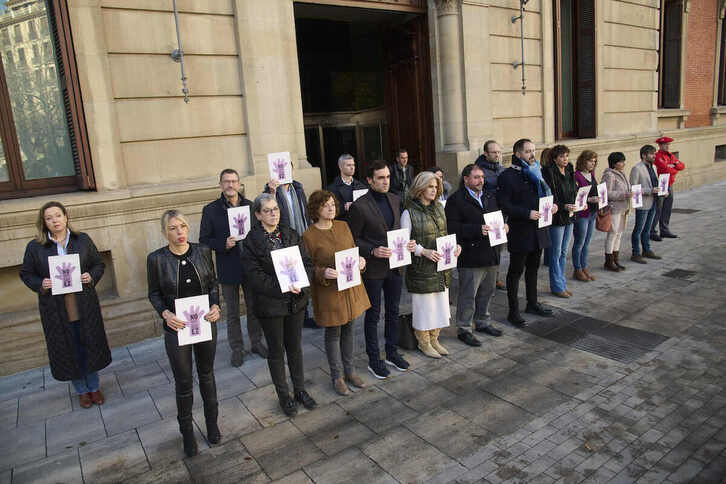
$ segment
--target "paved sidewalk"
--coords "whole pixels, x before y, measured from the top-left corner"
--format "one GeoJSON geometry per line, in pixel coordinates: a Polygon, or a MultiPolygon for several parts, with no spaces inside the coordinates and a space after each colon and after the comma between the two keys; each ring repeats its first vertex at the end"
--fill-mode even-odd
{"type": "MultiPolygon", "coordinates": [[[[81,410],[67,382],[55,382],[44,367],[0,379],[0,484],[34,482],[92,483],[211,482],[360,483],[385,482],[535,482],[539,483],[660,482],[723,482],[726,475],[726,251],[726,181],[676,195],[676,208],[698,210],[693,213],[673,213],[672,228],[682,237],[652,244],[663,260],[641,265],[629,262],[629,229],[622,244],[626,272],[608,273],[602,269],[604,233],[594,235],[589,259],[596,282],[567,281],[574,298],[566,300],[549,297],[546,267],[539,271],[542,300],[556,308],[556,319],[529,318],[526,332],[503,323],[504,337],[482,336],[484,346],[472,349],[461,344],[450,327],[442,339],[452,355],[435,362],[416,352],[406,352],[413,370],[376,383],[365,370],[361,322],[357,322],[357,367],[371,386],[348,397],[338,397],[331,389],[321,330],[306,330],[303,337],[308,391],[319,401],[319,408],[287,420],[279,409],[264,359],[248,357],[241,369],[230,367],[226,332],[220,327],[216,371],[223,443],[209,448],[204,439],[204,420],[198,391],[195,398],[200,455],[185,460],[177,424],[172,374],[160,338],[113,350],[113,364],[100,374],[107,404],[81,410]]],[[[507,300],[500,290],[494,302],[494,319],[504,322],[507,300]]]]}

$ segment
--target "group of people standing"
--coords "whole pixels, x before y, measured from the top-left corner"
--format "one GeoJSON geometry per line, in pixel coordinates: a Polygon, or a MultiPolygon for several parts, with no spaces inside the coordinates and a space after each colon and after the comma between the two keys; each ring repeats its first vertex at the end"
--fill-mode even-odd
{"type": "MultiPolygon", "coordinates": [[[[489,305],[499,282],[501,246],[491,246],[484,214],[501,210],[505,218],[510,262],[506,276],[510,323],[520,327],[526,323],[519,310],[518,287],[522,274],[526,280],[526,312],[549,317],[554,312],[537,301],[537,274],[543,250],[547,249],[551,291],[559,297],[569,297],[565,268],[569,240],[574,232],[573,255],[574,278],[580,281],[595,280],[587,266],[588,248],[598,214],[598,194],[594,171],[598,155],[584,150],[573,169],[566,146],[558,145],[543,153],[543,164],[536,160],[534,143],[525,138],[514,143],[511,167],[501,166],[501,146],[493,140],[485,143],[482,157],[463,168],[457,190],[443,181],[443,171],[437,167],[414,175],[406,149],[400,149],[392,166],[378,160],[369,164],[365,184],[355,179],[355,159],[347,153],[338,158],[340,174],[326,190],[317,190],[307,198],[300,182],[281,184],[271,180],[253,202],[246,198],[236,170],[227,168],[220,173],[221,197],[203,207],[199,243],[189,242],[190,223],[178,209],[164,212],[159,227],[168,243],[147,256],[148,299],[163,322],[165,348],[174,377],[179,427],[187,456],[198,453],[192,423],[194,359],[203,403],[208,441],[213,444],[221,440],[214,366],[217,338],[216,325],[212,324],[212,340],[180,346],[176,334],[189,323],[174,311],[176,299],[206,295],[210,305],[204,319],[214,324],[220,318],[220,285],[233,367],[244,363],[244,346],[240,316],[240,290],[245,298],[250,350],[266,359],[282,411],[293,417],[299,404],[310,410],[317,405],[305,388],[301,329],[307,317],[323,329],[332,386],[342,396],[366,385],[353,366],[353,322],[363,314],[368,370],[375,378],[386,379],[392,370],[407,371],[410,366],[398,349],[400,298],[404,281],[412,299],[412,324],[419,350],[433,359],[449,354],[439,340],[440,330],[449,325],[452,269],[439,271],[436,238],[455,233],[458,283],[456,323],[458,339],[470,346],[482,345],[474,332],[500,337],[503,331],[493,325],[489,305]],[[298,247],[311,285],[282,292],[270,252],[289,247],[298,247]],[[338,290],[335,252],[358,247],[362,284],[338,290]],[[400,246],[412,254],[410,266],[391,268],[387,232],[407,228],[410,235],[400,246]],[[227,209],[248,205],[255,220],[243,241],[230,235],[227,209]],[[538,228],[540,197],[554,196],[552,227],[538,228]],[[587,209],[574,213],[576,191],[589,185],[587,209]],[[384,353],[380,349],[377,334],[382,301],[384,305],[384,353]],[[286,359],[293,388],[290,393],[285,367],[286,359]],[[355,200],[355,190],[368,190],[355,200]]],[[[72,230],[66,208],[57,201],[41,206],[37,221],[38,236],[28,244],[20,274],[24,284],[37,293],[52,375],[59,380],[71,380],[82,408],[104,404],[98,373],[112,360],[95,287],[105,271],[103,261],[89,235],[72,230]],[[53,296],[48,256],[79,253],[82,291],[53,296]]],[[[618,259],[620,241],[631,205],[631,184],[643,186],[643,206],[636,209],[632,260],[641,263],[658,258],[650,248],[651,226],[658,217],[661,237],[676,237],[669,230],[673,188],[661,204],[653,202],[659,188],[655,168],[671,174],[671,182],[684,165],[668,152],[670,138],[660,138],[661,151],[644,145],[628,179],[624,176],[625,155],[611,152],[603,178],[609,193],[611,222],[605,245],[606,270],[624,270],[618,259]]]]}

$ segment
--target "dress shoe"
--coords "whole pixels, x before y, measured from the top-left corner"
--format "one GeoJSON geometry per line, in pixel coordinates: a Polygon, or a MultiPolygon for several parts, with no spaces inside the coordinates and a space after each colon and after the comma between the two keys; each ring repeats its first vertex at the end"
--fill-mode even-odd
{"type": "Polygon", "coordinates": [[[583,269],[575,269],[573,274],[573,278],[579,281],[585,282],[589,282],[590,281],[583,269]]]}
{"type": "Polygon", "coordinates": [[[595,277],[590,274],[587,270],[588,269],[583,268],[582,271],[584,274],[589,280],[590,281],[595,281],[595,277]]]}
{"type": "Polygon", "coordinates": [[[555,291],[550,292],[555,296],[561,298],[568,298],[571,296],[565,291],[561,291],[559,292],[555,291]]]}
{"type": "Polygon", "coordinates": [[[548,317],[553,316],[553,312],[551,309],[544,307],[541,303],[537,303],[533,305],[529,305],[525,308],[525,312],[528,313],[548,317]]]}
{"type": "Polygon", "coordinates": [[[497,280],[496,283],[496,289],[501,290],[506,290],[506,284],[502,281],[497,280]]]}
{"type": "Polygon", "coordinates": [[[646,250],[643,254],[643,257],[651,259],[655,259],[657,260],[662,259],[662,257],[657,255],[651,250],[647,251],[646,250]]]}
{"type": "Polygon", "coordinates": [[[512,325],[520,327],[525,326],[526,320],[520,315],[519,311],[513,311],[508,314],[507,319],[512,325]]]}
{"type": "Polygon", "coordinates": [[[365,388],[367,385],[363,380],[362,378],[357,375],[358,374],[352,373],[354,374],[346,375],[345,377],[345,381],[358,388],[365,388]]]}
{"type": "Polygon", "coordinates": [[[468,332],[460,332],[457,336],[459,340],[470,346],[477,347],[481,346],[482,344],[479,340],[474,337],[474,335],[468,332]]]}
{"type": "Polygon", "coordinates": [[[643,257],[643,256],[633,254],[635,255],[632,255],[630,260],[637,263],[643,264],[647,264],[647,262],[643,257]]]}
{"type": "Polygon", "coordinates": [[[90,393],[90,396],[93,403],[100,406],[104,404],[105,400],[104,396],[100,390],[100,389],[90,393]]]}
{"type": "Polygon", "coordinates": [[[677,235],[670,232],[662,232],[661,235],[662,238],[678,238],[678,236],[677,235]]]}
{"type": "Polygon", "coordinates": [[[573,295],[574,294],[570,291],[566,289],[563,291],[568,294],[569,297],[572,297],[573,295]]]}
{"type": "Polygon", "coordinates": [[[656,233],[651,233],[650,236],[650,240],[655,241],[662,241],[662,238],[656,233]]]}
{"type": "Polygon", "coordinates": [[[338,378],[333,380],[333,387],[335,391],[335,392],[342,396],[347,396],[351,393],[349,389],[342,378],[338,378]]]}
{"type": "Polygon", "coordinates": [[[79,403],[81,407],[86,409],[90,408],[93,404],[91,393],[87,393],[79,395],[79,403]]]}
{"type": "Polygon", "coordinates": [[[478,326],[474,329],[478,332],[489,334],[489,335],[497,337],[501,336],[503,333],[501,330],[496,328],[491,325],[481,325],[483,326],[478,326]]]}
{"type": "Polygon", "coordinates": [[[207,439],[210,444],[218,444],[221,440],[221,433],[216,421],[206,421],[207,435],[207,439]]]}
{"type": "Polygon", "coordinates": [[[316,401],[304,390],[296,392],[294,397],[297,402],[302,404],[306,409],[310,410],[314,409],[317,405],[316,401]]]}
{"type": "Polygon", "coordinates": [[[261,358],[266,359],[268,356],[268,350],[264,343],[265,342],[260,341],[256,343],[252,343],[251,348],[251,352],[254,353],[258,354],[261,358]]]}
{"type": "Polygon", "coordinates": [[[287,396],[279,398],[279,404],[286,416],[290,417],[294,417],[297,413],[297,405],[295,401],[288,394],[287,396]]]}
{"type": "Polygon", "coordinates": [[[236,351],[232,354],[231,359],[231,365],[234,367],[241,367],[244,361],[244,357],[242,353],[242,351],[236,351]]]}

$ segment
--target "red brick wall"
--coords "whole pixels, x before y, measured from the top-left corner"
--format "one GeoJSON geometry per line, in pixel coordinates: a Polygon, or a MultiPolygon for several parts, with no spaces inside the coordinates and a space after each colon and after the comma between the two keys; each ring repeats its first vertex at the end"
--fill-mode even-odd
{"type": "Polygon", "coordinates": [[[691,113],[686,122],[686,127],[693,127],[710,125],[710,110],[713,100],[714,64],[716,53],[716,39],[718,0],[699,0],[690,2],[690,8],[688,14],[688,23],[685,65],[685,77],[684,100],[685,109],[691,113]]]}

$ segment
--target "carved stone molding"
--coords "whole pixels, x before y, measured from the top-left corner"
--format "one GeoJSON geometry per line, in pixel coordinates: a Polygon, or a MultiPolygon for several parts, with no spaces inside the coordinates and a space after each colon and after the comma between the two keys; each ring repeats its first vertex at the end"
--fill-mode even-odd
{"type": "Polygon", "coordinates": [[[460,11],[462,0],[435,0],[436,8],[439,16],[445,15],[458,14],[460,11]]]}

